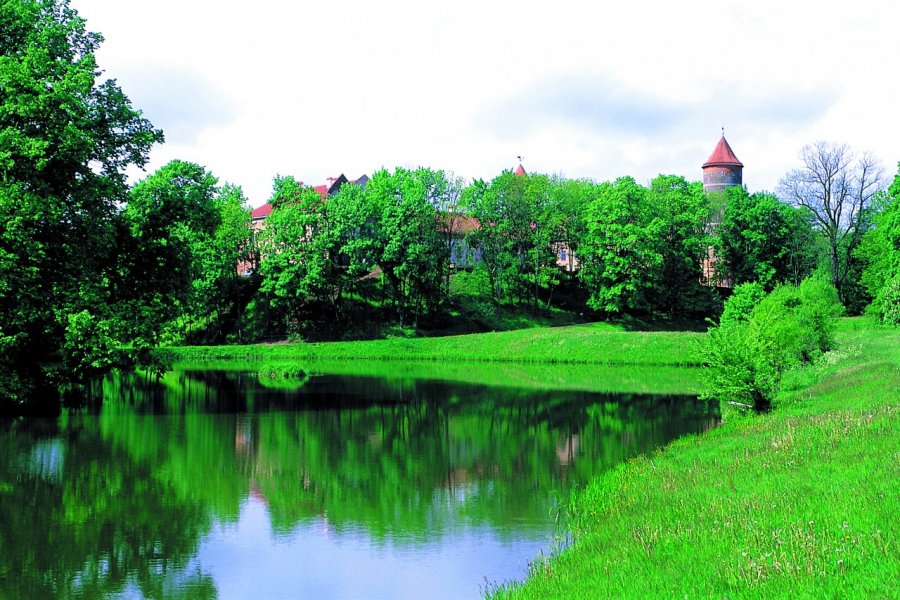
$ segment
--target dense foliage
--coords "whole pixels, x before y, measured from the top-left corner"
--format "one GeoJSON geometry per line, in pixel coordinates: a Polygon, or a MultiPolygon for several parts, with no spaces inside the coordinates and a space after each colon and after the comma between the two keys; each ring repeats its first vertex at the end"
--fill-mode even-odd
{"type": "Polygon", "coordinates": [[[777,287],[766,296],[758,283],[739,285],[727,303],[719,325],[709,330],[703,351],[704,371],[708,385],[707,396],[729,402],[735,402],[759,410],[767,409],[779,390],[785,370],[811,361],[831,347],[835,318],[843,312],[835,289],[821,277],[810,277],[797,286],[786,284],[777,287]]]}
{"type": "Polygon", "coordinates": [[[723,218],[718,231],[718,242],[717,255],[725,264],[724,270],[734,285],[750,282],[759,282],[767,291],[782,283],[798,283],[816,269],[818,260],[815,233],[812,227],[810,215],[806,209],[793,207],[778,200],[776,196],[763,192],[750,194],[742,187],[736,186],[726,190],[723,218]]]}
{"type": "Polygon", "coordinates": [[[257,338],[297,335],[310,339],[372,336],[372,328],[360,329],[360,322],[390,322],[412,329],[445,329],[448,316],[469,311],[481,322],[497,322],[502,310],[550,315],[561,305],[573,313],[672,319],[695,318],[717,314],[718,300],[715,289],[701,284],[700,262],[713,242],[709,229],[709,200],[698,183],[675,176],[659,176],[646,188],[625,177],[612,184],[506,171],[489,182],[477,181],[464,188],[458,179],[439,170],[380,170],[364,185],[345,183],[330,195],[301,184],[291,177],[276,177],[271,213],[259,228],[261,289],[250,305],[248,319],[257,338]]]}
{"type": "Polygon", "coordinates": [[[324,192],[287,175],[275,177],[269,216],[252,224],[241,188],[220,182],[201,165],[175,160],[128,189],[124,169],[145,164],[150,147],[163,139],[112,81],[103,81],[93,56],[101,40],[63,0],[29,0],[2,4],[0,48],[0,207],[7,216],[0,230],[0,396],[6,406],[18,406],[45,385],[88,378],[113,367],[148,361],[151,349],[163,343],[216,343],[285,339],[351,339],[511,328],[534,323],[569,323],[606,318],[675,323],[718,316],[722,305],[717,283],[753,284],[765,292],[804,279],[820,262],[828,265],[831,281],[850,311],[860,311],[871,297],[885,322],[898,321],[897,180],[889,192],[880,192],[880,166],[868,156],[856,159],[846,147],[821,143],[803,150],[804,167],[785,176],[779,191],[794,207],[767,193],[748,194],[741,186],[709,196],[700,184],[675,175],[660,175],[644,186],[628,176],[605,183],[510,171],[467,186],[452,174],[428,168],[381,170],[368,179],[332,185],[324,192]]]}
{"type": "Polygon", "coordinates": [[[875,300],[873,308],[885,323],[900,327],[900,165],[898,165],[898,173],[887,191],[881,194],[875,202],[876,211],[872,218],[873,226],[865,235],[857,254],[864,264],[861,280],[868,292],[875,300]]]}
{"type": "Polygon", "coordinates": [[[0,3],[0,211],[4,216],[0,229],[0,405],[21,405],[53,379],[48,367],[62,360],[71,374],[81,377],[105,368],[116,359],[108,349],[123,342],[121,334],[135,315],[120,304],[126,281],[133,276],[119,260],[127,231],[117,207],[126,197],[125,167],[145,164],[148,150],[163,137],[132,105],[113,80],[103,80],[94,56],[102,37],[86,30],[84,21],[69,7],[67,0],[24,0],[0,3]]]}

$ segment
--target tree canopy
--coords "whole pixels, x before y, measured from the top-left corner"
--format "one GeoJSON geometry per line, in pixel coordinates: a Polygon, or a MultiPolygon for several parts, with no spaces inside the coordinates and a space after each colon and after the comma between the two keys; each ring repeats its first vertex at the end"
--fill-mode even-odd
{"type": "Polygon", "coordinates": [[[127,194],[125,167],[145,165],[150,147],[164,138],[130,102],[114,80],[104,80],[94,57],[102,36],[86,30],[85,23],[65,0],[25,0],[0,3],[0,210],[5,215],[0,227],[0,334],[0,396],[17,405],[27,400],[46,377],[44,367],[59,356],[73,316],[86,312],[91,320],[104,318],[96,313],[114,300],[108,282],[115,277],[117,241],[121,233],[117,208],[127,194]]]}

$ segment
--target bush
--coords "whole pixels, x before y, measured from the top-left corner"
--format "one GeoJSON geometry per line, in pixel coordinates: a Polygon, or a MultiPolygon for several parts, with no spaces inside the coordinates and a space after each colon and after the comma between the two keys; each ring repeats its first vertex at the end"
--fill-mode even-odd
{"type": "Polygon", "coordinates": [[[726,301],[720,322],[723,323],[747,321],[752,311],[766,295],[763,286],[757,282],[750,282],[735,286],[733,295],[726,301]]]}
{"type": "Polygon", "coordinates": [[[834,320],[842,311],[835,289],[822,278],[813,277],[806,280],[798,287],[783,285],[776,288],[768,295],[763,295],[756,305],[751,307],[752,299],[759,297],[757,288],[742,285],[727,302],[720,326],[709,330],[706,344],[702,351],[705,378],[708,386],[705,396],[750,406],[757,410],[766,410],[780,389],[781,375],[788,369],[811,360],[831,347],[834,320]]]}
{"type": "Polygon", "coordinates": [[[110,323],[91,314],[86,309],[78,313],[66,315],[65,335],[61,350],[62,365],[69,377],[75,381],[81,381],[98,375],[121,363],[122,359],[115,340],[112,335],[110,323]]]}
{"type": "Polygon", "coordinates": [[[883,323],[895,327],[900,327],[900,274],[889,280],[878,294],[877,302],[881,319],[883,323]]]}

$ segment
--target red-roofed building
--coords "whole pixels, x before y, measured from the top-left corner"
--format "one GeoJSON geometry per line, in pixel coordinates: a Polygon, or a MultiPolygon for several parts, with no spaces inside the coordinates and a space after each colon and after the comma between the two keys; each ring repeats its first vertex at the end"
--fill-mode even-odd
{"type": "MultiPolygon", "coordinates": [[[[320,195],[323,200],[328,196],[335,195],[343,184],[350,183],[365,188],[370,178],[365,174],[354,180],[349,180],[343,173],[336,177],[328,177],[325,184],[314,186],[314,188],[320,195]]],[[[272,213],[272,204],[268,202],[253,210],[251,214],[252,222],[256,224],[260,223],[272,213]]]]}
{"type": "MultiPolygon", "coordinates": [[[[350,183],[365,188],[370,178],[365,174],[354,180],[349,180],[343,173],[336,177],[328,177],[325,184],[314,186],[314,188],[319,194],[323,201],[329,196],[335,195],[343,184],[350,183]]],[[[252,210],[251,215],[251,227],[254,233],[264,228],[264,221],[272,213],[273,207],[270,201],[252,210]]],[[[254,271],[256,267],[256,261],[240,262],[238,268],[238,272],[243,275],[248,275],[254,271]]]]}
{"type": "Polygon", "coordinates": [[[702,165],[704,189],[707,193],[721,191],[729,187],[742,185],[742,170],[744,165],[737,158],[723,134],[707,161],[702,165]]]}
{"type": "Polygon", "coordinates": [[[469,269],[481,260],[481,248],[471,248],[466,235],[481,228],[480,224],[477,219],[461,213],[445,213],[438,213],[437,229],[440,233],[447,236],[449,246],[451,269],[469,269]]]}

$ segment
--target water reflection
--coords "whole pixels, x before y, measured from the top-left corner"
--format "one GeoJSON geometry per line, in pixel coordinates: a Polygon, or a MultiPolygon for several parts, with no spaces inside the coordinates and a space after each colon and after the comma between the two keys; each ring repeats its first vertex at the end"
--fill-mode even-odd
{"type": "Polygon", "coordinates": [[[299,385],[261,385],[257,373],[182,370],[159,379],[119,374],[93,386],[94,402],[88,410],[66,413],[57,421],[15,421],[0,428],[0,597],[239,597],[252,580],[265,597],[477,597],[482,581],[522,577],[529,559],[549,545],[556,530],[556,504],[575,486],[635,454],[648,451],[684,433],[701,431],[716,424],[715,408],[694,398],[543,391],[370,378],[313,377],[299,385]]]}

